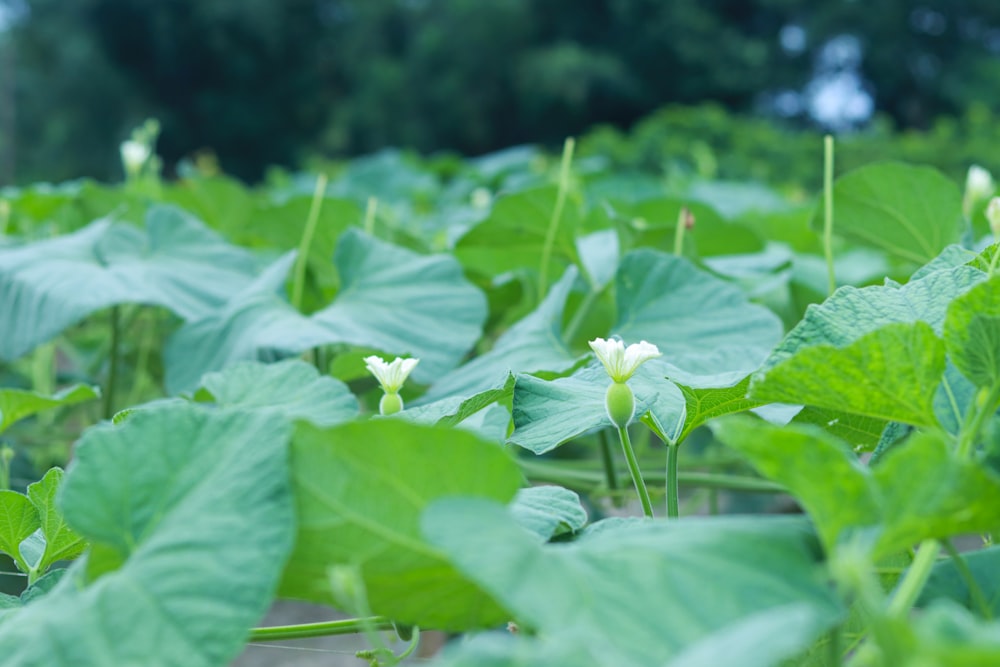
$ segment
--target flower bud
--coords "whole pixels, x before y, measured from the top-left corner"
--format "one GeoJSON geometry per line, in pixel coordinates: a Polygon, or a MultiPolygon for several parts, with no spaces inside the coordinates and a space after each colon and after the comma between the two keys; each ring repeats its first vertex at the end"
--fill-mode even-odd
{"type": "Polygon", "coordinates": [[[993,197],[990,201],[986,209],[986,217],[989,223],[991,232],[993,233],[994,237],[1000,240],[1000,197],[993,197]]]}
{"type": "Polygon", "coordinates": [[[634,415],[635,409],[634,395],[628,385],[623,382],[613,382],[608,388],[606,394],[606,408],[609,419],[616,427],[623,428],[630,423],[634,415]]]}
{"type": "Polygon", "coordinates": [[[972,165],[969,169],[967,174],[965,195],[968,201],[975,202],[987,198],[993,194],[995,186],[992,176],[989,171],[977,165],[972,165]]]}
{"type": "Polygon", "coordinates": [[[383,416],[391,415],[400,412],[403,408],[403,402],[400,396],[395,393],[387,393],[382,396],[379,404],[380,414],[383,416]]]}

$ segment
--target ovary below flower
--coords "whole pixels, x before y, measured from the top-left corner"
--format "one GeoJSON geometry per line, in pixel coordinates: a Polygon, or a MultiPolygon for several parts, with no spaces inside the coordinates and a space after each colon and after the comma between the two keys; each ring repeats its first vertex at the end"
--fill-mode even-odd
{"type": "Polygon", "coordinates": [[[662,356],[656,345],[643,341],[627,346],[620,340],[598,338],[589,342],[590,347],[606,369],[607,373],[615,383],[624,383],[631,377],[642,364],[651,359],[662,356]]]}

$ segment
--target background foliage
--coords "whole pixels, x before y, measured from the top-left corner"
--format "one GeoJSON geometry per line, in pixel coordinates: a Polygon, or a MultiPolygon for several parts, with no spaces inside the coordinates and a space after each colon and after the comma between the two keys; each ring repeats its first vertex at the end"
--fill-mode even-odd
{"type": "MultiPolygon", "coordinates": [[[[625,128],[664,104],[697,104],[708,99],[738,113],[759,112],[799,127],[816,125],[808,106],[819,82],[852,75],[881,116],[869,130],[887,142],[893,128],[934,129],[927,141],[901,136],[895,146],[910,159],[958,161],[982,145],[980,131],[992,119],[972,107],[1000,108],[1000,5],[990,0],[890,0],[808,3],[791,0],[496,0],[288,0],[278,3],[265,0],[6,0],[0,3],[0,150],[0,184],[88,176],[107,179],[120,173],[113,147],[146,117],[155,116],[164,124],[160,150],[169,168],[183,157],[209,150],[223,157],[224,170],[254,180],[271,164],[292,165],[313,154],[344,156],[396,144],[424,151],[444,149],[480,153],[522,142],[556,143],[599,122],[625,128]]],[[[705,131],[714,150],[787,151],[771,164],[795,164],[802,143],[815,152],[813,140],[773,141],[770,128],[756,128],[741,147],[718,135],[744,136],[746,125],[728,126],[725,114],[679,116],[668,111],[670,134],[705,131]]],[[[649,161],[625,147],[611,152],[625,161],[649,161]]],[[[643,149],[653,152],[676,148],[665,139],[643,149]]],[[[759,169],[752,154],[743,174],[755,177],[759,169]]]]}

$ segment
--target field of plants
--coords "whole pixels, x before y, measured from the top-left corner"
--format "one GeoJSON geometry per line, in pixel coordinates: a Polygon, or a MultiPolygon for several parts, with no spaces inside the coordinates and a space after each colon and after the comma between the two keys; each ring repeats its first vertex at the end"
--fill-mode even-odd
{"type": "Polygon", "coordinates": [[[389,151],[308,173],[275,172],[253,189],[221,175],[210,159],[185,165],[176,181],[161,180],[151,124],[122,146],[127,180],[114,185],[83,181],[0,190],[0,553],[0,653],[4,667],[215,666],[228,665],[250,644],[357,632],[371,644],[358,657],[374,666],[418,661],[442,667],[986,666],[1000,664],[1000,457],[1000,208],[989,173],[975,167],[961,184],[926,166],[881,161],[839,174],[831,142],[825,146],[825,178],[805,197],[758,184],[614,169],[599,155],[576,156],[570,139],[559,157],[523,146],[474,159],[426,158],[389,151]],[[278,598],[328,604],[330,615],[306,625],[263,627],[260,620],[278,598]],[[433,657],[419,651],[421,630],[448,632],[446,647],[433,657]]]}

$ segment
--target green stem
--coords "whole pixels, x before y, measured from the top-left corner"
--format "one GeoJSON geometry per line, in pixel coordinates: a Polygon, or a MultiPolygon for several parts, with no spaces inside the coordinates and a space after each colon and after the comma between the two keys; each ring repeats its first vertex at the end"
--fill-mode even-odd
{"type": "Polygon", "coordinates": [[[666,490],[667,516],[671,518],[679,517],[678,467],[678,461],[679,443],[667,443],[667,457],[666,490]]]}
{"type": "Polygon", "coordinates": [[[109,369],[103,397],[103,418],[110,420],[114,415],[115,398],[114,394],[118,371],[121,322],[120,306],[111,306],[110,315],[110,334],[109,369]]]}
{"type": "Polygon", "coordinates": [[[607,435],[607,429],[599,431],[598,437],[602,461],[604,468],[608,490],[615,493],[619,490],[618,475],[614,460],[610,441],[607,435]]]}
{"type": "MultiPolygon", "coordinates": [[[[775,494],[788,492],[785,488],[770,481],[757,478],[723,474],[678,471],[678,480],[686,486],[711,488],[750,493],[762,493],[775,494]]],[[[546,481],[581,488],[592,489],[606,484],[604,472],[573,469],[546,462],[520,458],[518,462],[529,478],[535,481],[546,481]]],[[[666,477],[661,478],[654,470],[648,477],[653,481],[664,482],[666,477]]]]}
{"type": "Polygon", "coordinates": [[[988,269],[988,278],[992,278],[998,265],[998,260],[1000,260],[1000,246],[998,246],[992,257],[991,262],[988,269]]]}
{"type": "Polygon", "coordinates": [[[375,197],[369,197],[367,201],[365,216],[363,222],[363,229],[367,235],[374,235],[374,229],[378,204],[378,199],[375,197]]]}
{"type": "Polygon", "coordinates": [[[326,190],[327,184],[327,174],[321,173],[317,178],[316,184],[305,227],[300,242],[293,280],[291,301],[294,308],[301,311],[302,302],[309,252],[314,235],[326,190]]]}
{"type": "Polygon", "coordinates": [[[11,468],[15,453],[11,447],[3,443],[0,447],[0,490],[10,490],[11,478],[11,468]]]}
{"type": "Polygon", "coordinates": [[[679,213],[676,225],[673,250],[673,254],[679,257],[683,255],[683,244],[685,235],[687,228],[687,223],[690,213],[687,207],[682,207],[679,213]]]}
{"type": "Polygon", "coordinates": [[[252,629],[248,641],[256,642],[286,640],[335,635],[357,634],[370,630],[390,630],[394,627],[388,618],[376,616],[362,618],[356,618],[316,623],[282,626],[260,627],[252,629]]]}
{"type": "Polygon", "coordinates": [[[914,558],[898,586],[888,606],[888,612],[890,616],[901,617],[908,613],[919,596],[926,582],[937,559],[940,549],[940,545],[937,540],[931,539],[922,542],[914,558]]]}
{"type": "Polygon", "coordinates": [[[842,664],[841,641],[842,626],[838,624],[829,630],[828,645],[828,664],[837,666],[842,664]]]}
{"type": "Polygon", "coordinates": [[[538,302],[542,301],[546,295],[549,265],[558,228],[562,215],[569,187],[570,169],[576,141],[570,136],[565,141],[562,155],[557,196],[549,224],[544,243],[539,273],[539,279],[538,302]]]}
{"type": "Polygon", "coordinates": [[[826,262],[828,282],[828,290],[831,295],[836,289],[836,280],[834,267],[833,246],[833,181],[834,159],[834,143],[832,135],[825,135],[824,140],[824,232],[823,243],[826,262]]]}
{"type": "Polygon", "coordinates": [[[975,442],[987,419],[994,415],[1000,403],[1000,383],[990,390],[981,404],[974,403],[974,416],[968,423],[964,424],[960,432],[959,439],[956,451],[959,458],[963,459],[968,458],[972,455],[975,442]]]}
{"type": "Polygon", "coordinates": [[[592,286],[580,303],[575,312],[573,317],[565,329],[563,339],[571,344],[590,309],[602,290],[596,289],[592,286]]]}
{"type": "Polygon", "coordinates": [[[396,662],[402,662],[415,652],[419,645],[420,639],[420,631],[419,627],[414,626],[413,631],[413,635],[407,648],[401,653],[395,657],[396,662]]]}
{"type": "Polygon", "coordinates": [[[627,427],[621,425],[618,430],[620,440],[636,490],[638,494],[643,510],[645,517],[653,518],[653,510],[649,495],[642,477],[640,468],[633,450],[628,432],[627,427]]]}
{"type": "Polygon", "coordinates": [[[942,546],[951,558],[959,574],[969,591],[972,600],[984,618],[988,620],[992,620],[992,611],[983,591],[979,584],[976,580],[962,555],[959,553],[950,540],[942,540],[942,546]]]}

